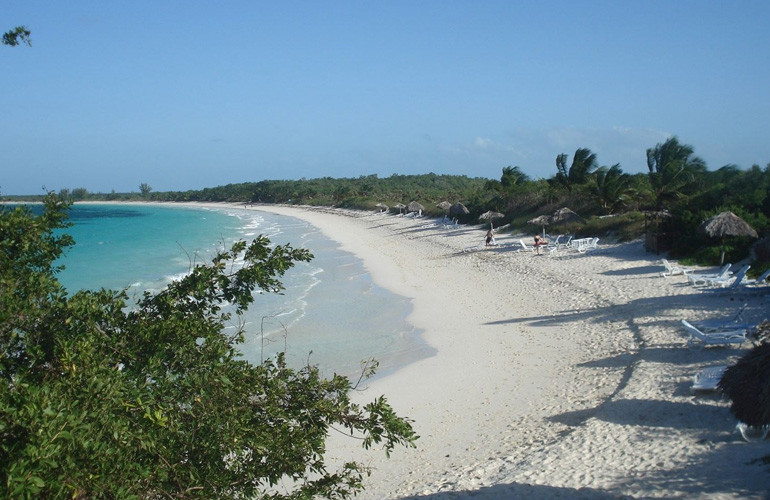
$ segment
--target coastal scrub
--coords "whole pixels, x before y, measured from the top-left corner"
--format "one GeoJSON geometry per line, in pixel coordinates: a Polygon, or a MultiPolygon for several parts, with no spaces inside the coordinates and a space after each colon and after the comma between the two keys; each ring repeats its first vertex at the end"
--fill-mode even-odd
{"type": "Polygon", "coordinates": [[[125,291],[80,291],[70,296],[58,282],[53,262],[73,241],[55,230],[66,227],[67,203],[49,194],[43,214],[36,217],[24,208],[0,209],[0,496],[7,498],[252,498],[270,494],[271,498],[346,498],[360,490],[368,468],[350,461],[338,470],[329,470],[324,458],[326,438],[332,427],[360,439],[365,448],[381,443],[387,455],[398,445],[412,446],[417,438],[409,420],[396,415],[383,396],[363,406],[350,402],[350,381],[341,375],[325,380],[313,365],[297,370],[287,368],[282,355],[255,366],[242,358],[237,346],[244,341],[243,330],[228,331],[223,327],[239,317],[254,299],[253,290],[281,292],[280,277],[297,262],[313,258],[309,251],[273,245],[262,235],[250,243],[240,241],[155,295],[148,292],[129,310],[125,291]]]}

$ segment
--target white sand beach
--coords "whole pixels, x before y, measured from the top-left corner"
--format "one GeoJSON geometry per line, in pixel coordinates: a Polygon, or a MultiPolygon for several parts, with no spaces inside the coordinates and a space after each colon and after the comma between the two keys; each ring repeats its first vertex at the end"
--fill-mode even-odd
{"type": "Polygon", "coordinates": [[[729,363],[750,347],[687,349],[679,320],[732,315],[747,301],[746,319],[758,321],[766,317],[768,302],[762,297],[723,296],[698,292],[681,277],[660,278],[659,256],[645,252],[641,243],[601,244],[597,250],[583,254],[560,252],[542,256],[483,245],[484,231],[477,227],[443,228],[435,220],[341,210],[267,205],[253,208],[305,219],[360,258],[378,284],[412,300],[414,309],[409,319],[438,354],[371,382],[359,396],[363,402],[384,394],[400,415],[410,417],[420,437],[416,449],[397,449],[388,460],[381,451],[364,452],[353,439],[333,436],[329,453],[341,460],[359,459],[375,468],[360,499],[428,498],[432,500],[467,498],[496,499],[521,498],[769,498],[770,472],[757,459],[770,453],[770,441],[747,444],[736,430],[727,399],[691,392],[692,375],[703,367],[729,363]],[[465,253],[463,248],[481,244],[465,253]]]}

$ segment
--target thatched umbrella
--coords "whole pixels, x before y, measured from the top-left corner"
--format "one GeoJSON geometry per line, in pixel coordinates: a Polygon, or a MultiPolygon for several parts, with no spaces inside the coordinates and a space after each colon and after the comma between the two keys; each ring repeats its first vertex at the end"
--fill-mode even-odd
{"type": "Polygon", "coordinates": [[[550,221],[551,225],[554,225],[562,223],[575,222],[585,222],[585,220],[576,213],[570,209],[565,207],[558,210],[550,217],[550,221]]]}
{"type": "Polygon", "coordinates": [[[447,201],[443,201],[436,205],[437,207],[442,209],[445,211],[444,220],[445,221],[447,217],[450,206],[451,208],[451,204],[447,201]]]}
{"type": "Polygon", "coordinates": [[[407,211],[410,212],[420,212],[424,210],[424,206],[414,200],[407,205],[407,211]]]}
{"type": "Polygon", "coordinates": [[[398,204],[394,205],[394,208],[396,208],[399,210],[399,214],[402,212],[400,211],[406,208],[406,207],[407,206],[401,203],[396,203],[398,204]]]}
{"type": "Polygon", "coordinates": [[[731,410],[738,420],[750,426],[759,427],[770,425],[770,343],[763,343],[753,348],[734,365],[728,367],[718,384],[718,388],[731,399],[731,410]]]}
{"type": "Polygon", "coordinates": [[[727,236],[744,236],[754,238],[758,238],[758,234],[751,226],[738,216],[730,211],[725,211],[703,222],[700,227],[708,236],[712,237],[719,238],[722,248],[720,260],[721,265],[724,261],[724,256],[725,252],[723,242],[723,238],[727,236]]]}
{"type": "Polygon", "coordinates": [[[458,216],[470,214],[468,209],[462,203],[458,202],[454,204],[449,208],[449,216],[458,216]]]}
{"type": "Polygon", "coordinates": [[[479,220],[489,220],[490,222],[490,228],[493,229],[493,219],[498,218],[504,217],[504,214],[498,212],[492,211],[487,211],[479,216],[479,220]]]}
{"type": "Polygon", "coordinates": [[[546,215],[541,215],[528,221],[528,223],[536,225],[542,226],[543,236],[545,238],[546,231],[545,227],[551,224],[551,217],[546,215]]]}
{"type": "Polygon", "coordinates": [[[384,212],[388,210],[389,208],[388,206],[382,203],[378,203],[374,206],[382,209],[381,212],[384,212]]]}

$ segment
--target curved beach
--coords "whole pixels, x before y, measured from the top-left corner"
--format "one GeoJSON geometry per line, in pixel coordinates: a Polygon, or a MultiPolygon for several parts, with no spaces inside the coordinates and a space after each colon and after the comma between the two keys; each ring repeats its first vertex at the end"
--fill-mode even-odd
{"type": "Polygon", "coordinates": [[[640,242],[604,245],[586,255],[561,251],[543,257],[502,247],[508,240],[498,237],[498,247],[483,247],[484,232],[477,227],[444,227],[432,219],[317,208],[264,205],[256,209],[304,219],[359,257],[378,284],[414,301],[410,320],[438,353],[371,382],[360,397],[362,402],[384,394],[400,415],[411,418],[420,437],[417,449],[397,449],[388,460],[381,451],[363,452],[354,439],[332,436],[330,456],[364,461],[374,469],[360,498],[587,498],[767,498],[770,473],[756,460],[770,452],[770,441],[746,444],[737,432],[727,401],[715,395],[694,394],[690,388],[693,374],[704,367],[732,362],[749,347],[688,350],[679,320],[729,316],[747,301],[746,319],[763,320],[767,306],[764,297],[733,297],[698,292],[681,277],[660,278],[659,256],[645,252],[640,242]]]}

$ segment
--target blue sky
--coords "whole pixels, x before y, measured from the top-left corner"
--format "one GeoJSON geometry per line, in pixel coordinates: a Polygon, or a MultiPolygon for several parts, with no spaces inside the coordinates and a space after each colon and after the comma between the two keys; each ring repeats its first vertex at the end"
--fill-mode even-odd
{"type": "Polygon", "coordinates": [[[84,187],[93,192],[136,191],[146,181],[157,191],[191,189],[258,180],[429,173],[499,178],[503,167],[516,165],[535,179],[554,175],[556,156],[584,146],[597,153],[600,165],[620,164],[626,173],[646,172],[645,151],[675,134],[713,169],[732,163],[742,168],[770,163],[770,29],[770,2],[762,1],[380,1],[272,2],[136,1],[131,2],[0,0],[0,33],[23,23],[32,31],[32,47],[0,47],[0,194],[37,194],[49,190],[84,187]]]}

